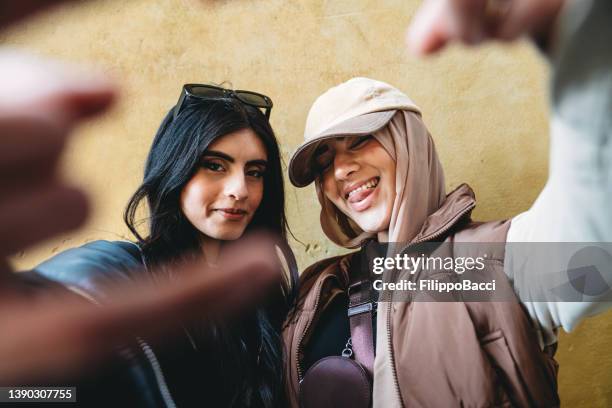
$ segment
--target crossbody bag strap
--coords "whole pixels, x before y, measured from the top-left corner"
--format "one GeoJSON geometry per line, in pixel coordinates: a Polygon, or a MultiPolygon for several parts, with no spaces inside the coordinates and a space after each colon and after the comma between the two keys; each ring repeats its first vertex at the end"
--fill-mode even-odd
{"type": "Polygon", "coordinates": [[[369,375],[373,378],[374,353],[373,325],[373,314],[377,304],[373,301],[371,284],[367,269],[361,267],[361,259],[362,254],[357,254],[351,261],[351,281],[348,292],[349,299],[348,315],[349,319],[353,353],[356,361],[365,368],[369,375]]]}

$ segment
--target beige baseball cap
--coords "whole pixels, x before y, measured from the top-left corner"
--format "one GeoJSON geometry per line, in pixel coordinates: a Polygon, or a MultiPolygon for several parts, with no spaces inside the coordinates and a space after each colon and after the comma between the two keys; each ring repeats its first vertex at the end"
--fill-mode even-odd
{"type": "Polygon", "coordinates": [[[367,135],[375,132],[386,126],[398,110],[408,110],[420,114],[420,109],[414,102],[399,90],[383,82],[358,76],[330,89],[316,99],[307,117],[304,135],[304,141],[291,158],[289,165],[289,179],[297,187],[303,187],[311,183],[316,176],[312,160],[313,154],[322,140],[338,137],[367,135]]]}

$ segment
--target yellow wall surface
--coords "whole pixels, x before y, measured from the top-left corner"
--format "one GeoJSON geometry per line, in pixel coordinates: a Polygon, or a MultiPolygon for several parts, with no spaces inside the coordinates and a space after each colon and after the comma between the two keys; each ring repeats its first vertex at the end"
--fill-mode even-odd
{"type": "MultiPolygon", "coordinates": [[[[111,114],[80,127],[66,154],[65,173],[90,193],[95,210],[85,228],[17,255],[13,261],[18,268],[27,268],[61,250],[97,239],[123,239],[130,238],[120,216],[127,200],[141,180],[144,161],[154,134],[165,112],[176,102],[182,83],[230,81],[234,88],[254,90],[269,95],[275,101],[271,121],[282,144],[285,163],[300,141],[309,106],[323,90],[355,76],[366,76],[389,82],[406,92],[422,108],[446,171],[448,190],[466,181],[474,188],[479,203],[473,217],[483,220],[507,218],[528,208],[544,184],[547,173],[547,66],[530,44],[492,45],[473,50],[455,46],[439,56],[420,61],[408,55],[403,45],[404,31],[420,1],[413,0],[199,0],[138,0],[110,1],[77,2],[29,21],[0,36],[0,43],[71,61],[98,64],[117,79],[122,88],[121,99],[111,114]]],[[[561,336],[558,358],[561,364],[560,391],[564,406],[612,406],[612,314],[606,314],[583,323],[573,334],[561,336]]],[[[292,242],[301,266],[342,251],[327,241],[318,224],[319,206],[312,187],[299,190],[289,187],[287,196],[288,216],[293,233],[306,245],[292,242]]]]}

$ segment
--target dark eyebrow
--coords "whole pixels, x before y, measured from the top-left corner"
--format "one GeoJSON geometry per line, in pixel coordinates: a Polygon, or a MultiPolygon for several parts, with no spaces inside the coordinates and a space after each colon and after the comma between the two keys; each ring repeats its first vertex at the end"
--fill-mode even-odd
{"type": "Polygon", "coordinates": [[[258,159],[256,160],[252,160],[247,162],[247,165],[259,165],[265,167],[267,167],[268,163],[266,160],[258,159]]]}
{"type": "Polygon", "coordinates": [[[234,158],[224,153],[217,151],[210,150],[206,150],[203,154],[203,157],[215,157],[223,159],[231,163],[235,162],[234,158]]]}
{"type": "MultiPolygon", "coordinates": [[[[227,161],[231,163],[232,163],[236,162],[234,158],[222,152],[212,150],[208,150],[203,153],[203,157],[216,157],[227,161]]],[[[262,159],[255,159],[257,160],[252,160],[247,162],[246,164],[249,165],[260,165],[266,167],[267,167],[267,161],[262,159]]]]}

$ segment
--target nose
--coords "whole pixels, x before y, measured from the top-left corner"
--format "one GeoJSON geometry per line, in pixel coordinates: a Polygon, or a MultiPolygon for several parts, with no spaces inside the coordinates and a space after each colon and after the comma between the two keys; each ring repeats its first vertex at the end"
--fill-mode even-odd
{"type": "Polygon", "coordinates": [[[248,196],[248,190],[247,186],[246,177],[243,172],[236,172],[228,177],[225,184],[225,195],[237,201],[245,200],[248,196]]]}
{"type": "Polygon", "coordinates": [[[359,169],[359,165],[352,154],[350,152],[342,151],[336,151],[333,164],[334,166],[334,175],[337,180],[345,180],[353,173],[359,169]]]}

